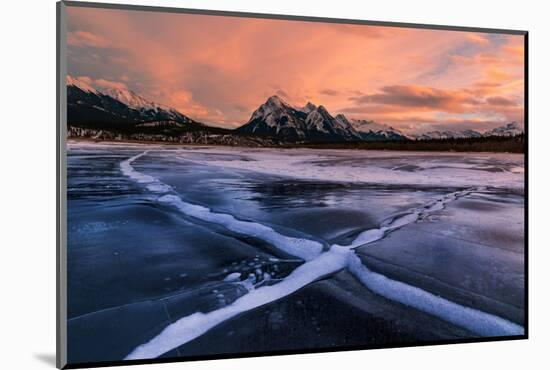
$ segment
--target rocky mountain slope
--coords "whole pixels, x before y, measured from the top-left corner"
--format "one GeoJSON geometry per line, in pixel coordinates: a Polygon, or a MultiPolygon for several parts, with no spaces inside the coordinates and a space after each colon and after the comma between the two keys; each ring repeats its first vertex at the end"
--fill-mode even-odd
{"type": "Polygon", "coordinates": [[[267,99],[265,103],[255,110],[247,123],[237,129],[238,132],[268,136],[303,142],[330,142],[376,140],[405,140],[406,136],[389,126],[374,124],[367,127],[367,121],[348,120],[344,114],[331,115],[324,106],[309,102],[302,108],[295,108],[278,96],[274,95],[267,99]]]}

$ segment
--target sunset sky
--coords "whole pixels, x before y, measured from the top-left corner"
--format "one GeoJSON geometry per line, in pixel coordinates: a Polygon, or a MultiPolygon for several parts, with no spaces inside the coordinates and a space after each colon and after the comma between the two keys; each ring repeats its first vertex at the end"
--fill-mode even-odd
{"type": "Polygon", "coordinates": [[[126,87],[153,101],[170,106],[197,120],[217,126],[236,127],[246,123],[253,111],[271,95],[277,94],[291,104],[300,107],[310,101],[317,105],[323,105],[333,114],[342,113],[351,118],[369,119],[392,125],[409,133],[423,132],[436,129],[475,129],[481,131],[515,121],[523,123],[524,60],[523,36],[357,25],[350,25],[228,17],[68,7],[68,74],[85,79],[98,88],[113,86],[126,87]]]}

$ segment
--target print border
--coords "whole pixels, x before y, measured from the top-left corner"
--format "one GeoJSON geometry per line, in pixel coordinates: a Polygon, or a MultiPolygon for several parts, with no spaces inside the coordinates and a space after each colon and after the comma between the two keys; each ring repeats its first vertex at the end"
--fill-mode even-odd
{"type": "Polygon", "coordinates": [[[399,348],[440,345],[491,342],[528,339],[529,328],[528,259],[528,204],[529,182],[528,159],[529,155],[528,132],[528,64],[528,31],[520,30],[409,23],[288,15],[179,8],[170,7],[73,1],[61,1],[56,4],[57,29],[56,36],[56,105],[57,135],[56,176],[57,180],[56,193],[57,206],[56,213],[57,242],[56,259],[56,290],[57,296],[56,321],[57,325],[56,340],[56,366],[60,369],[70,369],[195,361],[255,357],[350,351],[387,348],[399,348]],[[78,363],[67,363],[67,241],[66,236],[67,208],[66,197],[67,193],[66,152],[67,108],[66,86],[67,64],[67,7],[78,7],[203,15],[217,16],[314,22],[379,26],[422,29],[503,34],[524,36],[524,129],[525,133],[524,212],[524,292],[525,311],[524,335],[483,338],[471,338],[451,340],[442,340],[403,344],[399,343],[369,346],[348,346],[308,349],[282,350],[228,354],[152,359],[109,361],[78,363]]]}

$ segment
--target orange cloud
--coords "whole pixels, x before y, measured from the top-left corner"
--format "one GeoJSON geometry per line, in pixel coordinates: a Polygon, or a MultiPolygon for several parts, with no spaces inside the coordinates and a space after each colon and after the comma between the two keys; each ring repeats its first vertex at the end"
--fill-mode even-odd
{"type": "Polygon", "coordinates": [[[464,91],[452,91],[433,88],[432,87],[411,85],[406,86],[402,85],[396,85],[392,86],[386,86],[382,88],[380,93],[371,94],[358,97],[353,97],[349,99],[360,104],[366,104],[375,103],[394,106],[405,107],[411,107],[417,110],[431,110],[451,112],[463,112],[469,109],[471,110],[471,106],[480,104],[478,99],[464,91]]]}
{"type": "Polygon", "coordinates": [[[486,74],[489,80],[498,81],[504,81],[509,80],[514,77],[513,76],[512,74],[500,68],[495,66],[492,66],[486,70],[486,74]]]}
{"type": "Polygon", "coordinates": [[[104,79],[98,79],[93,81],[93,83],[96,87],[109,89],[107,88],[122,89],[128,89],[127,85],[123,82],[111,81],[104,79]]]}
{"type": "Polygon", "coordinates": [[[169,105],[183,112],[199,119],[203,118],[211,118],[212,114],[208,110],[208,109],[194,101],[192,94],[188,91],[184,90],[179,90],[170,94],[168,98],[169,105]]]}
{"type": "Polygon", "coordinates": [[[78,80],[85,83],[87,85],[93,85],[94,81],[88,76],[78,76],[77,79],[78,80]]]}
{"type": "Polygon", "coordinates": [[[68,45],[77,47],[88,46],[99,48],[104,48],[109,47],[110,43],[103,37],[99,35],[95,34],[91,32],[84,31],[78,30],[80,31],[75,31],[67,33],[67,41],[68,45]]]}
{"type": "Polygon", "coordinates": [[[500,96],[491,96],[487,98],[487,102],[492,105],[499,106],[517,106],[518,104],[517,102],[511,99],[500,96]]]}
{"type": "Polygon", "coordinates": [[[466,37],[470,42],[484,46],[488,46],[490,43],[490,42],[485,36],[481,34],[472,33],[468,33],[467,32],[466,37]]]}
{"type": "Polygon", "coordinates": [[[94,80],[120,81],[139,94],[164,104],[176,107],[192,117],[223,126],[237,126],[247,121],[253,111],[271,95],[280,93],[289,103],[300,106],[309,101],[324,105],[331,112],[348,111],[358,118],[384,118],[386,123],[405,124],[399,118],[429,114],[436,120],[438,111],[456,115],[459,120],[463,114],[478,114],[484,121],[487,114],[497,115],[504,120],[519,116],[517,110],[524,107],[487,103],[490,96],[521,102],[523,95],[523,38],[519,36],[498,36],[464,32],[244,18],[69,7],[69,74],[90,76],[94,80]]]}

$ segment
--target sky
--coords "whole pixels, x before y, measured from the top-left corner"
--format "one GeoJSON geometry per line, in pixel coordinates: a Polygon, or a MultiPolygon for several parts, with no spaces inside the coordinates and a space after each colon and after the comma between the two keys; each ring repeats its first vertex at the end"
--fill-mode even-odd
{"type": "Polygon", "coordinates": [[[317,105],[324,105],[331,114],[343,113],[349,118],[373,120],[391,125],[408,133],[419,133],[434,130],[454,130],[473,129],[482,131],[514,121],[524,124],[524,61],[523,36],[375,26],[150,12],[142,11],[68,7],[68,73],[74,77],[85,79],[97,88],[117,87],[129,89],[152,101],[169,106],[196,120],[216,126],[232,128],[246,123],[253,112],[272,95],[277,95],[293,106],[302,107],[309,101],[317,105]]]}

